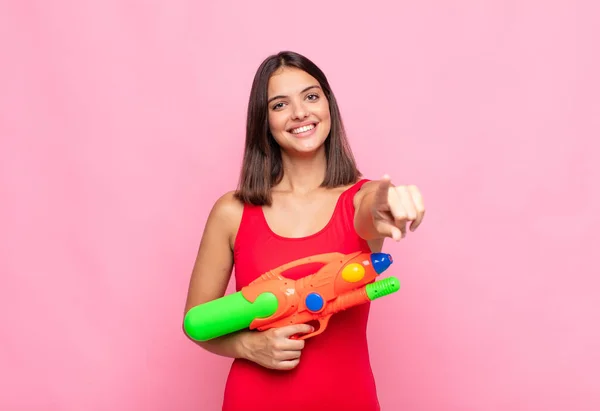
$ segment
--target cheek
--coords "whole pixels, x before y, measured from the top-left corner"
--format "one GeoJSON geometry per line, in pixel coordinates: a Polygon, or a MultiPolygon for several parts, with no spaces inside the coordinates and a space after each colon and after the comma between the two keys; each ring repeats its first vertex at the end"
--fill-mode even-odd
{"type": "Polygon", "coordinates": [[[279,133],[284,130],[283,129],[283,123],[280,117],[276,115],[270,114],[269,113],[268,122],[269,126],[272,133],[275,134],[279,133]]]}
{"type": "Polygon", "coordinates": [[[325,135],[328,135],[331,130],[331,118],[329,108],[328,106],[323,106],[325,107],[322,107],[318,114],[319,117],[321,121],[322,131],[325,135]]]}
{"type": "Polygon", "coordinates": [[[328,104],[324,104],[320,106],[318,110],[318,115],[322,121],[329,121],[330,119],[330,115],[329,106],[328,104]]]}

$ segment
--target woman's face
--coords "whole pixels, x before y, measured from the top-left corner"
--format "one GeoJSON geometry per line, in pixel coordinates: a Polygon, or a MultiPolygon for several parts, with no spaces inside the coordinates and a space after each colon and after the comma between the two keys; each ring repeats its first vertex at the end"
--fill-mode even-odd
{"type": "Polygon", "coordinates": [[[299,69],[285,67],[272,75],[268,85],[268,118],[270,130],[274,138],[284,151],[300,153],[310,153],[321,147],[329,134],[331,124],[329,106],[327,99],[317,80],[307,73],[299,69]]]}

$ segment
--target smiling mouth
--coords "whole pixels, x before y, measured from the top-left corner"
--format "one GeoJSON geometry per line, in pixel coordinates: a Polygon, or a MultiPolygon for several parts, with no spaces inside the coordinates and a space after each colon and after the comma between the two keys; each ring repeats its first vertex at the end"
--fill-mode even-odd
{"type": "Polygon", "coordinates": [[[294,134],[298,134],[306,132],[311,130],[315,128],[316,127],[316,123],[312,123],[312,124],[307,125],[296,128],[290,130],[290,133],[294,134]]]}

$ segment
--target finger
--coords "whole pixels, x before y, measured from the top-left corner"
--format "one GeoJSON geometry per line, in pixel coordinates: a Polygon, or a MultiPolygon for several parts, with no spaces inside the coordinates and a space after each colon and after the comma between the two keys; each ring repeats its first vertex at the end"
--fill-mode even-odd
{"type": "Polygon", "coordinates": [[[286,351],[282,351],[277,354],[276,355],[276,359],[277,359],[281,361],[288,361],[292,360],[299,359],[301,355],[301,351],[297,350],[288,350],[286,351]]]}
{"type": "Polygon", "coordinates": [[[419,190],[416,186],[412,185],[408,187],[408,189],[412,197],[416,212],[416,217],[410,226],[410,230],[413,231],[417,229],[421,223],[424,217],[425,209],[422,196],[419,190]]]}
{"type": "MultiPolygon", "coordinates": [[[[306,324],[293,324],[295,325],[290,325],[278,328],[274,331],[275,336],[280,337],[286,339],[292,340],[291,337],[297,334],[309,334],[315,330],[313,326],[306,324]]],[[[296,341],[298,340],[293,340],[296,341]]]]}
{"type": "Polygon", "coordinates": [[[374,222],[374,226],[378,233],[386,237],[389,237],[396,241],[400,241],[402,238],[402,233],[400,229],[395,225],[388,221],[380,220],[374,222]]]}
{"type": "Polygon", "coordinates": [[[295,325],[286,326],[279,328],[276,332],[277,335],[282,337],[287,338],[296,334],[305,334],[313,332],[314,328],[310,325],[306,324],[293,324],[295,325]]]}
{"type": "Polygon", "coordinates": [[[279,341],[278,341],[275,347],[277,349],[283,351],[298,351],[303,349],[305,345],[305,340],[297,339],[285,338],[279,341]]]}
{"type": "Polygon", "coordinates": [[[395,188],[396,193],[408,220],[413,221],[417,218],[417,213],[412,194],[407,186],[400,186],[395,188]]]}
{"type": "Polygon", "coordinates": [[[405,237],[406,233],[407,213],[402,203],[399,195],[396,191],[397,188],[391,188],[389,196],[389,201],[390,212],[392,216],[395,226],[399,229],[401,234],[401,238],[405,237]]]}
{"type": "Polygon", "coordinates": [[[386,173],[381,180],[375,192],[375,196],[374,200],[376,207],[381,207],[379,206],[387,205],[388,201],[388,197],[389,189],[391,185],[391,180],[390,178],[386,173]]]}
{"type": "Polygon", "coordinates": [[[299,358],[296,359],[288,361],[283,361],[279,362],[275,368],[279,370],[290,370],[296,367],[299,363],[299,358]]]}

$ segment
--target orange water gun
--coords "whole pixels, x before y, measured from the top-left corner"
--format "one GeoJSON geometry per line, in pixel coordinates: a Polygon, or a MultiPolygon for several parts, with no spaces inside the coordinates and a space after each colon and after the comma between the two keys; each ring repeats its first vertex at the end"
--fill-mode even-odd
{"type": "Polygon", "coordinates": [[[197,341],[205,341],[244,329],[261,330],[295,324],[319,323],[313,332],[296,336],[297,339],[308,339],[325,331],[331,316],[338,312],[373,300],[398,291],[400,286],[399,280],[395,276],[376,281],[377,277],[385,271],[393,262],[391,254],[356,252],[351,254],[333,253],[321,254],[293,261],[265,273],[239,291],[193,307],[186,314],[184,320],[184,329],[190,338],[197,341]],[[311,263],[324,263],[318,271],[295,281],[285,277],[281,274],[288,269],[311,263]]]}

